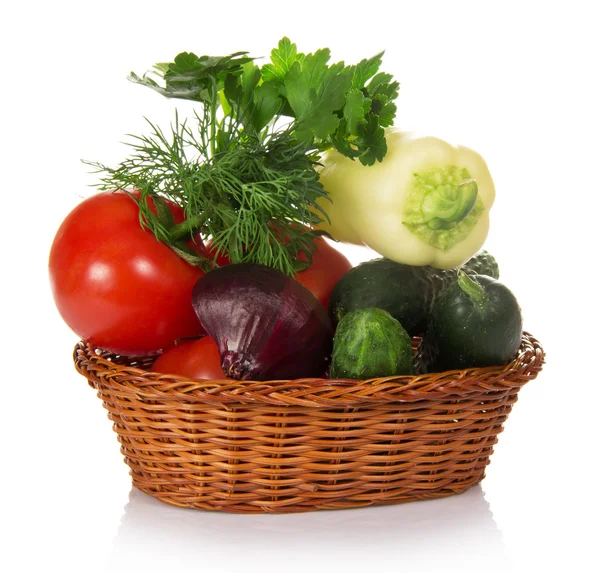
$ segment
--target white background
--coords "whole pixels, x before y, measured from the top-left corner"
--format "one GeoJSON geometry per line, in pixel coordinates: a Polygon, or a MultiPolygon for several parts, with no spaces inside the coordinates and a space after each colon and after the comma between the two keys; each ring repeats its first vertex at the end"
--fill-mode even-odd
{"type": "MultiPolygon", "coordinates": [[[[5,571],[117,572],[152,571],[408,571],[542,571],[553,566],[579,572],[597,571],[598,499],[598,284],[596,280],[600,175],[598,58],[600,47],[593,2],[332,2],[304,0],[300,2],[28,2],[24,0],[0,7],[0,95],[2,279],[2,388],[1,517],[4,531],[0,567],[5,571]],[[70,209],[91,192],[95,179],[79,159],[116,163],[125,155],[124,134],[145,132],[143,116],[167,126],[175,104],[124,79],[131,69],[140,72],[185,50],[220,56],[240,49],[264,56],[286,34],[305,52],[329,45],[334,58],[354,62],[385,49],[384,68],[401,81],[397,126],[421,130],[477,149],[487,160],[498,190],[486,247],[499,260],[503,280],[519,298],[527,329],[540,339],[547,352],[547,365],[537,380],[525,386],[497,446],[483,483],[462,496],[390,507],[279,516],[240,516],[171,508],[133,490],[114,433],[99,400],[72,366],[71,353],[77,337],[63,324],[53,305],[47,278],[47,257],[54,232],[70,209]]],[[[371,256],[358,248],[347,253],[355,263],[371,256]]]]}

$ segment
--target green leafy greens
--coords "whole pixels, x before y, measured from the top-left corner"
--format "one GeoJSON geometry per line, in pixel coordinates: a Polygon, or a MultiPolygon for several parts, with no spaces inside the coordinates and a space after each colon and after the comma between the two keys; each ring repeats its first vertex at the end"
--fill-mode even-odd
{"type": "Polygon", "coordinates": [[[225,57],[198,56],[187,52],[178,54],[172,63],[157,63],[151,71],[141,76],[131,72],[129,79],[154,90],[166,97],[190,100],[199,104],[192,122],[175,120],[168,135],[150,122],[151,133],[147,136],[131,136],[132,154],[116,168],[90,162],[101,174],[101,189],[140,189],[140,222],[192,264],[209,266],[211,262],[188,245],[194,236],[211,237],[216,254],[226,252],[232,262],[254,262],[274,267],[290,275],[310,263],[314,237],[322,233],[312,229],[328,217],[317,200],[328,198],[315,169],[323,152],[331,148],[366,165],[382,160],[387,151],[384,128],[393,124],[399,85],[389,74],[379,72],[383,52],[349,67],[342,62],[330,64],[330,50],[325,48],[303,55],[288,38],[283,38],[271,53],[270,61],[260,68],[246,52],[237,52],[225,57]],[[184,208],[186,221],[177,226],[164,203],[165,198],[184,208]],[[156,214],[149,208],[148,196],[154,200],[156,214]],[[302,263],[297,260],[301,251],[309,260],[302,263]]]}

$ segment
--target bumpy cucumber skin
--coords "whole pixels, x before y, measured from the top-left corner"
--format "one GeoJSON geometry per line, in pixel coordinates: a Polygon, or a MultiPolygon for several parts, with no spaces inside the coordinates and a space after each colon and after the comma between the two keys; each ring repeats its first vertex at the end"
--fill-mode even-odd
{"type": "Polygon", "coordinates": [[[411,338],[403,326],[387,312],[376,308],[354,310],[345,315],[338,324],[335,335],[330,370],[330,378],[346,378],[362,380],[373,378],[414,373],[414,359],[411,343],[411,338]]]}
{"type": "Polygon", "coordinates": [[[466,262],[461,268],[470,274],[482,275],[489,276],[494,279],[498,280],[500,276],[499,269],[496,259],[491,254],[484,250],[482,250],[466,262]]]}
{"type": "Polygon", "coordinates": [[[436,301],[432,309],[430,323],[417,352],[416,367],[418,373],[442,372],[449,370],[504,365],[513,360],[521,343],[522,331],[522,315],[518,302],[513,293],[504,285],[488,276],[470,275],[473,279],[483,286],[488,299],[483,307],[479,307],[460,287],[456,281],[446,288],[436,301]]]}
{"type": "MultiPolygon", "coordinates": [[[[385,310],[401,323],[411,336],[417,336],[423,334],[427,327],[430,310],[437,296],[455,280],[457,269],[442,270],[427,266],[413,266],[397,263],[385,258],[380,258],[362,263],[348,271],[338,282],[332,292],[328,309],[332,322],[335,326],[347,313],[354,310],[373,307],[385,310]]],[[[469,274],[485,274],[494,278],[499,278],[498,266],[493,256],[482,250],[461,267],[469,274]]]]}

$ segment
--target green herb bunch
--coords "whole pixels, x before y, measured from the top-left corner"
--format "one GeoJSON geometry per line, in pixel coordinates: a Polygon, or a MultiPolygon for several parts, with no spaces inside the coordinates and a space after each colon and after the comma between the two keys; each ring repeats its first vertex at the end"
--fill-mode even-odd
{"type": "Polygon", "coordinates": [[[177,115],[167,134],[149,121],[150,135],[130,137],[131,154],[115,168],[90,162],[101,174],[100,189],[139,190],[140,222],[190,263],[208,267],[214,262],[188,246],[193,237],[211,237],[215,257],[224,252],[232,262],[253,262],[273,267],[291,275],[310,263],[318,224],[328,217],[321,205],[327,197],[315,168],[323,152],[332,148],[368,166],[382,160],[387,151],[384,128],[393,124],[399,84],[388,74],[379,71],[383,52],[350,67],[341,62],[331,64],[328,48],[304,55],[285,37],[272,52],[269,62],[260,67],[243,51],[224,57],[197,56],[192,53],[179,53],[171,63],[157,63],[152,71],[140,76],[131,72],[131,81],[151,88],[166,97],[190,100],[198,103],[192,120],[180,121],[177,115]],[[183,208],[187,220],[177,225],[163,199],[175,202],[183,208]],[[152,198],[157,212],[151,210],[147,198],[152,198]],[[302,250],[309,261],[297,261],[302,250]]]}

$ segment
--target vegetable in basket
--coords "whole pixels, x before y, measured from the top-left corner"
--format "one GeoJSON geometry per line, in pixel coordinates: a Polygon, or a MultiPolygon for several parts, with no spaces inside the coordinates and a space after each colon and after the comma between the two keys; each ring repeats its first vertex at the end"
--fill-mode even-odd
{"type": "Polygon", "coordinates": [[[223,372],[230,378],[249,380],[292,379],[306,377],[322,377],[328,365],[332,344],[333,330],[325,309],[311,292],[294,279],[275,269],[265,266],[239,262],[209,272],[196,283],[192,294],[194,308],[203,327],[217,344],[220,353],[223,372]]]}
{"type": "Polygon", "coordinates": [[[489,226],[489,213],[495,198],[494,184],[484,159],[477,152],[465,147],[452,145],[436,137],[419,137],[413,134],[390,130],[387,134],[387,154],[380,163],[368,168],[344,156],[337,150],[328,151],[323,158],[320,180],[332,201],[331,206],[323,200],[317,201],[327,212],[330,221],[323,221],[318,225],[336,240],[367,246],[387,258],[397,262],[412,265],[430,265],[437,268],[448,269],[462,264],[480,249],[486,238],[489,226]]]}
{"type": "Polygon", "coordinates": [[[221,367],[221,361],[219,351],[214,341],[208,335],[196,340],[184,341],[162,353],[154,363],[151,371],[180,376],[196,380],[224,379],[226,377],[221,367]]]}
{"type": "Polygon", "coordinates": [[[410,374],[414,372],[411,338],[402,325],[385,310],[374,308],[367,308],[353,311],[345,315],[336,328],[330,371],[330,378],[366,379],[404,374],[410,374]]]}
{"type": "Polygon", "coordinates": [[[459,270],[455,282],[446,289],[435,302],[433,306],[429,325],[418,351],[418,369],[423,372],[440,372],[448,370],[503,365],[514,359],[521,343],[522,335],[522,315],[518,302],[514,295],[505,285],[490,277],[477,275],[470,275],[459,270]]]}
{"type": "MultiPolygon", "coordinates": [[[[334,287],[328,308],[331,321],[335,325],[349,312],[359,309],[374,307],[388,311],[408,332],[411,336],[422,335],[426,328],[432,304],[441,291],[455,280],[457,270],[442,270],[427,266],[410,266],[382,258],[361,263],[347,272],[334,287]]],[[[498,279],[499,273],[498,266],[493,256],[485,251],[481,251],[465,263],[461,268],[470,274],[476,271],[498,279]]]]}
{"type": "MultiPolygon", "coordinates": [[[[191,305],[191,288],[204,273],[201,268],[189,264],[140,225],[136,193],[131,197],[124,193],[99,193],[88,198],[75,207],[62,223],[54,239],[49,256],[50,281],[55,303],[63,319],[78,336],[94,345],[118,354],[137,356],[154,354],[173,345],[174,339],[200,335],[202,331],[191,305]]],[[[178,206],[164,199],[162,206],[176,223],[184,220],[183,210],[178,206]]],[[[187,246],[184,242],[181,248],[202,249],[201,242],[187,246]]],[[[148,197],[148,208],[156,210],[155,203],[148,197]]]]}

